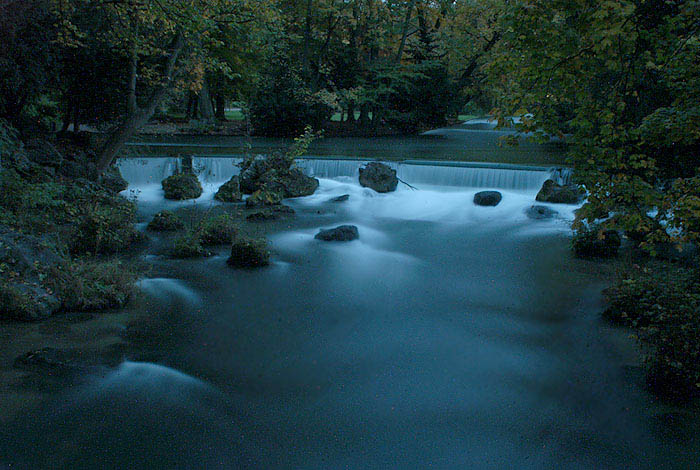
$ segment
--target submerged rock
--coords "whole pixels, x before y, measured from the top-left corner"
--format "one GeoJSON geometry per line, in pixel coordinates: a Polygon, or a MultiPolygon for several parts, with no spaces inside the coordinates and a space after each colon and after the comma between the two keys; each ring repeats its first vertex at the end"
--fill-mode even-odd
{"type": "Polygon", "coordinates": [[[48,372],[52,374],[64,374],[77,372],[85,368],[86,364],[82,362],[78,359],[80,355],[75,352],[47,347],[41,349],[30,351],[16,358],[14,362],[14,367],[19,369],[48,372]]]}
{"type": "Polygon", "coordinates": [[[475,194],[473,201],[475,205],[484,206],[497,206],[502,199],[502,194],[497,191],[483,191],[475,194]]]}
{"type": "Polygon", "coordinates": [[[357,227],[353,225],[343,225],[335,228],[325,230],[321,230],[315,235],[315,239],[326,241],[351,241],[359,238],[359,232],[357,227]]]}
{"type": "Polygon", "coordinates": [[[571,185],[563,186],[558,184],[550,179],[545,181],[541,189],[536,196],[536,200],[540,202],[570,204],[579,204],[585,197],[585,191],[581,188],[575,185],[571,185]]]}
{"type": "Polygon", "coordinates": [[[177,215],[170,211],[164,210],[157,213],[149,223],[147,227],[149,230],[158,231],[176,231],[184,228],[184,223],[177,215]]]}
{"type": "Polygon", "coordinates": [[[176,200],[195,199],[201,196],[203,189],[196,175],[189,173],[178,173],[167,178],[162,181],[162,186],[165,193],[165,199],[176,200]]]}
{"type": "Polygon", "coordinates": [[[621,245],[621,238],[617,231],[613,230],[608,230],[601,232],[594,230],[578,231],[574,236],[572,243],[575,255],[580,258],[610,258],[616,256],[621,245]]]}
{"type": "Polygon", "coordinates": [[[264,209],[266,210],[257,211],[250,214],[245,219],[252,222],[259,222],[264,221],[275,220],[279,218],[273,211],[269,209],[264,209]]]}
{"type": "Polygon", "coordinates": [[[558,212],[546,206],[538,205],[534,205],[526,210],[526,214],[528,218],[537,220],[550,219],[555,217],[558,213],[558,212]]]}
{"type": "Polygon", "coordinates": [[[348,200],[349,200],[350,195],[349,194],[346,194],[330,199],[329,202],[344,202],[348,200]]]}
{"type": "Polygon", "coordinates": [[[284,214],[294,214],[295,210],[292,208],[286,205],[282,204],[277,204],[279,205],[272,206],[272,210],[277,213],[284,214]]]}
{"type": "Polygon", "coordinates": [[[361,186],[370,188],[378,192],[382,193],[395,191],[397,187],[398,181],[396,170],[395,170],[384,164],[377,162],[372,162],[359,169],[359,182],[361,186]]]}
{"type": "Polygon", "coordinates": [[[217,200],[223,202],[238,202],[242,201],[242,198],[240,188],[240,182],[238,176],[233,176],[230,180],[225,183],[219,188],[214,197],[217,200]]]}
{"type": "Polygon", "coordinates": [[[227,261],[228,265],[238,268],[247,268],[260,267],[268,265],[270,258],[270,253],[267,247],[267,241],[263,238],[259,239],[241,238],[233,243],[231,250],[231,255],[227,261]]]}

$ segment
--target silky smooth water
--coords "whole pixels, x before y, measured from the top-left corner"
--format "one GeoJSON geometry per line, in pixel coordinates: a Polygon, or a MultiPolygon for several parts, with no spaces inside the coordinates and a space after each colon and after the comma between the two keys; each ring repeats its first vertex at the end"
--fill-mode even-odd
{"type": "MultiPolygon", "coordinates": [[[[383,195],[359,186],[355,177],[341,174],[323,179],[315,195],[287,201],[298,212],[292,222],[279,226],[269,235],[274,253],[272,266],[257,270],[235,270],[225,266],[226,249],[205,260],[175,261],[150,253],[151,279],[139,281],[146,299],[133,308],[145,309],[153,323],[150,341],[158,352],[147,361],[127,361],[115,370],[93,376],[0,433],[0,461],[14,464],[10,468],[78,468],[433,469],[696,469],[699,446],[694,415],[673,413],[646,393],[625,332],[608,327],[600,320],[602,280],[596,263],[573,260],[568,247],[574,206],[552,205],[561,216],[543,221],[528,220],[524,211],[534,203],[535,183],[520,185],[517,175],[491,179],[465,177],[462,181],[493,181],[504,196],[498,207],[477,207],[471,202],[475,192],[486,188],[441,183],[447,176],[429,166],[410,168],[421,181],[418,191],[401,184],[396,192],[383,195]],[[348,223],[358,225],[361,239],[347,243],[325,243],[312,238],[319,229],[348,223]],[[345,203],[328,202],[343,193],[350,196],[345,203]]],[[[121,162],[122,172],[140,196],[139,211],[145,222],[156,209],[194,204],[165,202],[156,186],[178,163],[166,159],[121,162]]],[[[197,161],[205,184],[214,187],[236,171],[231,160],[197,161]]],[[[204,208],[212,204],[212,188],[195,203],[204,208]]]]}

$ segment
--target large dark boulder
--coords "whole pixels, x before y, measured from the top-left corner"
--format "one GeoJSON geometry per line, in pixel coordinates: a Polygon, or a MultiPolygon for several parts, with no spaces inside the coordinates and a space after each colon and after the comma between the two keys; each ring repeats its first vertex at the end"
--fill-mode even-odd
{"type": "Polygon", "coordinates": [[[189,173],[178,173],[167,178],[162,181],[162,186],[165,193],[165,199],[176,200],[195,199],[201,196],[203,189],[196,175],[189,173]]]}
{"type": "Polygon", "coordinates": [[[293,160],[281,155],[274,155],[266,157],[260,156],[244,162],[240,176],[240,189],[245,194],[251,194],[264,188],[277,193],[286,198],[307,196],[313,194],[319,186],[319,181],[315,178],[305,175],[300,169],[292,167],[293,160]]]}
{"type": "Polygon", "coordinates": [[[287,172],[278,173],[278,179],[284,189],[284,197],[288,198],[308,196],[313,194],[319,186],[319,180],[315,178],[306,175],[298,168],[293,168],[287,172]]]}
{"type": "Polygon", "coordinates": [[[272,168],[272,162],[266,158],[261,156],[255,158],[244,163],[239,178],[241,192],[245,194],[251,194],[260,189],[264,183],[259,180],[272,168]]]}
{"type": "Polygon", "coordinates": [[[351,241],[359,238],[359,232],[357,227],[352,225],[343,225],[335,228],[325,230],[321,230],[315,235],[315,239],[326,241],[351,241]]]}
{"type": "Polygon", "coordinates": [[[575,255],[580,258],[610,258],[616,256],[621,245],[621,238],[617,231],[611,230],[602,231],[594,230],[581,230],[576,233],[572,241],[572,245],[575,255]]]}
{"type": "Polygon", "coordinates": [[[238,202],[242,201],[240,186],[240,181],[238,176],[233,176],[232,178],[221,186],[219,188],[213,199],[223,202],[238,202]]]}
{"type": "Polygon", "coordinates": [[[361,186],[370,188],[378,192],[382,193],[395,191],[397,187],[398,181],[396,170],[395,170],[384,164],[377,162],[372,162],[359,169],[359,182],[361,186]]]}
{"type": "Polygon", "coordinates": [[[546,206],[538,205],[534,205],[526,210],[526,214],[528,218],[536,220],[550,219],[555,217],[558,213],[558,212],[546,206]]]}
{"type": "Polygon", "coordinates": [[[228,265],[238,268],[252,268],[265,266],[269,264],[270,257],[270,253],[267,247],[267,241],[263,239],[240,238],[234,242],[231,249],[231,255],[227,261],[228,265]]]}
{"type": "Polygon", "coordinates": [[[497,206],[502,199],[502,194],[497,191],[483,191],[475,194],[473,201],[475,205],[484,206],[497,206]]]}
{"type": "Polygon", "coordinates": [[[550,180],[545,181],[541,189],[536,196],[536,200],[540,202],[570,204],[577,204],[583,201],[586,195],[583,189],[575,185],[571,185],[563,186],[550,179],[550,180]]]}

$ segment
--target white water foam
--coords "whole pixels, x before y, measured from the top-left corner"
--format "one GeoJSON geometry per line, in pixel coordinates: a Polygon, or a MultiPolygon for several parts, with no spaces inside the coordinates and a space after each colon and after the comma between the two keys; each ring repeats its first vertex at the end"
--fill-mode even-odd
{"type": "Polygon", "coordinates": [[[163,302],[171,303],[176,300],[181,300],[192,305],[198,305],[202,302],[200,296],[193,290],[187,286],[180,280],[168,278],[150,278],[137,281],[136,285],[149,295],[163,302]]]}

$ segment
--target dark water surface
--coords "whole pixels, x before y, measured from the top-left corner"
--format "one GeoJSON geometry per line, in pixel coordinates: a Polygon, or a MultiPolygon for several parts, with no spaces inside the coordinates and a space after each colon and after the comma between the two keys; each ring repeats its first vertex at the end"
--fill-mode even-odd
{"type": "MultiPolygon", "coordinates": [[[[463,125],[458,127],[431,131],[429,135],[406,137],[384,137],[362,138],[358,137],[324,138],[314,141],[309,149],[308,155],[341,158],[368,158],[388,160],[422,159],[509,163],[543,165],[560,165],[565,161],[561,144],[555,142],[545,145],[538,145],[522,137],[518,146],[507,146],[501,138],[513,135],[511,131],[484,130],[463,125]]],[[[168,155],[172,156],[193,154],[200,155],[242,154],[246,152],[263,153],[285,149],[291,144],[291,140],[259,137],[252,138],[219,136],[142,136],[128,145],[126,152],[133,156],[150,155],[168,155]]]]}
{"type": "MultiPolygon", "coordinates": [[[[352,177],[327,175],[315,196],[288,201],[297,212],[295,220],[270,234],[274,255],[271,267],[253,271],[228,269],[225,249],[205,260],[175,261],[152,255],[153,277],[140,282],[146,299],[138,304],[152,317],[153,340],[163,343],[150,362],[134,361],[88,379],[1,433],[0,461],[16,464],[10,468],[88,468],[433,469],[697,469],[699,443],[687,416],[670,415],[644,391],[625,332],[611,329],[599,320],[603,280],[597,264],[572,259],[568,247],[573,206],[555,206],[562,218],[545,221],[528,220],[523,211],[532,204],[536,190],[502,186],[503,202],[496,208],[475,207],[471,202],[476,188],[429,183],[425,172],[419,192],[402,185],[396,193],[381,195],[360,187],[352,177]],[[312,239],[318,229],[346,223],[358,225],[361,240],[333,245],[312,239]],[[347,203],[330,203],[329,198],[349,193],[347,203]]],[[[140,208],[143,219],[166,205],[149,182],[168,172],[169,159],[147,163],[124,162],[122,168],[135,189],[142,189],[140,208]]],[[[225,179],[216,168],[222,162],[209,162],[203,170],[204,185],[225,179]]],[[[212,203],[210,190],[197,202],[203,209],[212,203]]]]}

